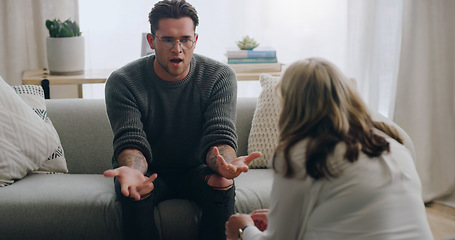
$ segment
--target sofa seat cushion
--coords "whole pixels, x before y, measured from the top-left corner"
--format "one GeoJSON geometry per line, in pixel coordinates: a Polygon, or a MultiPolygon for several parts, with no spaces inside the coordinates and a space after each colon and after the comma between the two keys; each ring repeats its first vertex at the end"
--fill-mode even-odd
{"type": "Polygon", "coordinates": [[[269,208],[270,200],[271,188],[273,180],[274,169],[251,169],[246,173],[242,173],[239,177],[235,178],[236,192],[236,199],[235,208],[236,212],[241,213],[249,213],[255,210],[260,209],[269,208]]]}
{"type": "Polygon", "coordinates": [[[34,239],[37,235],[42,239],[120,239],[120,205],[116,199],[112,179],[106,178],[101,175],[87,174],[32,174],[7,187],[0,188],[0,211],[2,216],[0,220],[0,236],[5,239],[34,239]]]}
{"type": "MultiPolygon", "coordinates": [[[[120,204],[116,199],[113,180],[98,174],[31,174],[12,185],[0,188],[0,212],[2,216],[0,220],[0,235],[6,239],[33,239],[37,236],[47,239],[120,239],[121,233],[121,211],[120,204]]],[[[166,239],[178,239],[179,233],[183,232],[192,239],[196,239],[197,234],[196,227],[200,218],[200,210],[196,204],[185,200],[173,199],[160,203],[155,212],[155,216],[160,232],[167,234],[166,239]],[[179,226],[191,226],[188,228],[179,228],[179,226]]],[[[236,212],[247,213],[257,209],[268,208],[273,174],[273,169],[252,169],[235,179],[236,189],[236,199],[235,208],[236,212]]]]}

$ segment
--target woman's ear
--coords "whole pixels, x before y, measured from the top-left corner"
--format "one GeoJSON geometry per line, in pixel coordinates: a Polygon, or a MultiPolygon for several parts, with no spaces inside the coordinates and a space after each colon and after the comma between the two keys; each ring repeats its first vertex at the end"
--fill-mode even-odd
{"type": "Polygon", "coordinates": [[[155,49],[154,46],[153,39],[153,35],[150,33],[149,32],[146,36],[148,42],[151,49],[155,49]]]}

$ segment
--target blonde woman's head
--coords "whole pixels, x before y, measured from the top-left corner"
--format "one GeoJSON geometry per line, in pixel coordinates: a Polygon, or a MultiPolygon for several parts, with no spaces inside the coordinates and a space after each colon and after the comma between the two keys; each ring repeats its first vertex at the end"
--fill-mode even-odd
{"type": "Polygon", "coordinates": [[[360,98],[351,85],[352,83],[342,73],[337,67],[328,61],[320,58],[311,58],[298,61],[289,66],[283,76],[280,85],[280,92],[283,102],[283,109],[279,124],[283,135],[291,134],[303,131],[308,132],[316,125],[322,122],[332,125],[334,130],[342,134],[346,134],[349,129],[349,119],[351,114],[361,115],[366,114],[366,110],[360,98]]]}
{"type": "MultiPolygon", "coordinates": [[[[374,133],[373,129],[376,128],[388,134],[399,141],[401,141],[396,131],[391,127],[382,123],[374,122],[371,118],[364,103],[356,91],[350,79],[346,78],[336,66],[328,61],[320,58],[310,58],[291,64],[286,70],[278,87],[278,92],[281,96],[283,108],[279,120],[280,138],[277,150],[285,153],[285,165],[289,166],[290,157],[289,153],[292,146],[304,139],[309,139],[306,151],[307,156],[305,158],[306,172],[315,179],[334,177],[335,173],[331,171],[326,162],[326,158],[333,150],[336,144],[340,142],[345,142],[347,147],[345,158],[351,162],[356,161],[360,150],[370,156],[376,156],[389,149],[389,144],[384,138],[374,133]]],[[[284,176],[292,177],[294,171],[288,166],[284,176]]]]}

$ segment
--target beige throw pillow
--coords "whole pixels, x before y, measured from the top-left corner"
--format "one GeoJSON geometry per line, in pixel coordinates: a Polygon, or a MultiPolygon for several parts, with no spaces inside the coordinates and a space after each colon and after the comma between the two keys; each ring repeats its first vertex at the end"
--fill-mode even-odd
{"type": "Polygon", "coordinates": [[[37,170],[48,158],[59,145],[60,141],[57,133],[55,129],[40,118],[0,76],[0,122],[1,126],[0,131],[0,187],[6,186],[13,183],[14,181],[22,178],[31,172],[37,170]]]}
{"type": "Polygon", "coordinates": [[[262,74],[259,79],[262,88],[253,117],[251,130],[249,135],[248,144],[248,152],[249,154],[255,151],[259,151],[262,153],[261,157],[254,160],[249,166],[251,168],[265,168],[269,167],[269,161],[273,155],[273,154],[278,143],[279,134],[278,125],[279,116],[281,112],[281,108],[280,101],[276,92],[276,87],[280,80],[280,78],[267,74],[262,74]]]}
{"type": "MultiPolygon", "coordinates": [[[[41,86],[35,85],[21,85],[17,86],[12,86],[15,91],[27,105],[29,105],[42,120],[51,127],[54,128],[53,124],[47,115],[47,109],[45,103],[44,95],[44,91],[41,86]]],[[[40,167],[35,173],[66,173],[68,172],[64,151],[59,138],[59,144],[53,152],[47,159],[40,167]]]]}

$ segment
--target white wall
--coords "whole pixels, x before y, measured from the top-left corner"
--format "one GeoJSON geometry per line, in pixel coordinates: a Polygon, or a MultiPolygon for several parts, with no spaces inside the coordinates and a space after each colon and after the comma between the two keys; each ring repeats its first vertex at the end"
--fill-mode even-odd
{"type": "MultiPolygon", "coordinates": [[[[222,61],[226,61],[225,50],[229,47],[236,47],[235,43],[246,35],[253,37],[263,46],[271,46],[277,49],[278,60],[285,64],[308,57],[323,57],[335,63],[343,70],[345,69],[347,12],[346,0],[289,0],[285,1],[263,0],[194,0],[189,2],[197,9],[200,20],[200,25],[196,30],[199,35],[199,39],[195,52],[222,61]]],[[[149,32],[148,14],[156,1],[137,0],[133,1],[111,0],[79,0],[80,26],[86,41],[86,69],[115,69],[139,57],[141,53],[141,38],[143,32],[149,32]]],[[[258,95],[259,82],[239,82],[239,95],[258,95]],[[249,91],[244,89],[254,89],[249,91]]],[[[95,88],[84,86],[84,96],[88,98],[100,98],[104,96],[102,84],[95,88]]]]}

